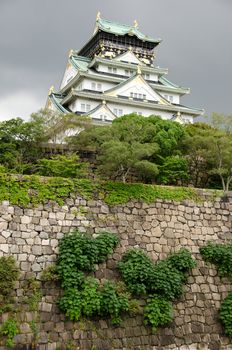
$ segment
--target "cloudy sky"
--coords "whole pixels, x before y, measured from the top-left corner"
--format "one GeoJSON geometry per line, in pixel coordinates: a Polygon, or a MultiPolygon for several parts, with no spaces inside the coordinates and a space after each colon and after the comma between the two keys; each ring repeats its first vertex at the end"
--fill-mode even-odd
{"type": "Polygon", "coordinates": [[[157,51],[156,65],[169,68],[169,79],[178,84],[191,88],[191,95],[184,98],[181,103],[195,107],[204,108],[207,115],[214,111],[228,114],[232,112],[232,0],[84,0],[0,0],[0,120],[7,119],[18,116],[25,118],[45,105],[48,90],[52,84],[58,89],[66,64],[68,52],[71,48],[79,50],[92,34],[97,11],[101,12],[101,17],[128,24],[137,19],[141,31],[148,35],[164,39],[157,51]]]}

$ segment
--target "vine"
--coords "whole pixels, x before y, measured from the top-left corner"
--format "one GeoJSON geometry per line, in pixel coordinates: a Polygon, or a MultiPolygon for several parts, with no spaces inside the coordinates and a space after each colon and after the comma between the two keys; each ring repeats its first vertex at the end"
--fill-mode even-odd
{"type": "Polygon", "coordinates": [[[15,259],[11,256],[2,256],[4,257],[0,257],[0,314],[11,310],[12,306],[11,308],[13,302],[12,293],[15,287],[16,281],[18,280],[19,276],[19,270],[16,264],[16,263],[15,259]]]}
{"type": "Polygon", "coordinates": [[[115,283],[107,281],[103,285],[95,278],[87,276],[86,274],[95,270],[95,265],[105,261],[108,255],[112,253],[119,241],[116,235],[108,233],[101,233],[95,238],[87,234],[82,234],[77,231],[61,239],[59,246],[59,253],[57,265],[57,273],[63,289],[64,293],[58,302],[59,306],[69,319],[78,321],[83,316],[89,317],[98,316],[109,316],[114,324],[118,324],[122,321],[120,315],[124,312],[129,310],[129,300],[130,296],[127,292],[120,290],[119,286],[115,283]]]}
{"type": "MultiPolygon", "coordinates": [[[[109,233],[101,233],[95,238],[85,233],[74,232],[61,239],[59,246],[59,254],[56,268],[52,267],[52,271],[51,278],[57,276],[64,291],[63,296],[57,301],[60,308],[66,315],[71,320],[79,321],[82,317],[110,317],[113,324],[119,324],[121,321],[121,315],[125,312],[138,311],[139,306],[135,299],[132,299],[132,295],[141,296],[147,300],[147,304],[144,310],[144,323],[152,326],[154,332],[159,325],[163,325],[172,320],[172,306],[171,302],[182,294],[183,290],[183,285],[186,281],[186,272],[196,265],[190,254],[186,249],[182,249],[177,253],[169,255],[167,259],[159,262],[155,264],[144,251],[137,249],[133,249],[126,252],[123,257],[121,262],[118,263],[118,268],[121,273],[124,282],[117,282],[105,281],[103,284],[95,278],[89,276],[88,273],[95,271],[95,265],[107,260],[107,256],[113,252],[119,241],[116,235],[109,233]]],[[[47,272],[45,275],[50,276],[47,272]]]]}
{"type": "Polygon", "coordinates": [[[18,329],[17,323],[15,319],[16,318],[10,317],[12,318],[9,318],[4,322],[0,328],[0,333],[5,339],[5,343],[6,347],[12,348],[14,345],[14,338],[18,333],[19,330],[18,329]]]}
{"type": "Polygon", "coordinates": [[[174,200],[179,201],[189,199],[199,201],[200,199],[194,189],[181,187],[167,187],[141,184],[143,183],[128,184],[113,182],[93,182],[88,179],[76,179],[57,177],[45,177],[34,175],[16,175],[0,173],[0,201],[7,200],[16,205],[21,205],[25,207],[32,206],[50,201],[54,201],[61,205],[71,194],[78,194],[86,199],[92,199],[96,195],[104,200],[108,205],[116,205],[125,203],[131,200],[139,200],[150,203],[160,199],[174,200]]]}
{"type": "MultiPolygon", "coordinates": [[[[205,261],[216,265],[218,272],[221,277],[227,277],[232,280],[232,241],[227,244],[217,244],[209,243],[205,246],[200,248],[200,252],[203,257],[205,261]]],[[[224,327],[225,332],[228,336],[232,337],[232,293],[230,293],[224,300],[221,305],[219,312],[219,318],[221,322],[224,327]]]]}
{"type": "Polygon", "coordinates": [[[171,302],[182,294],[183,290],[183,285],[186,281],[186,272],[196,266],[195,262],[192,258],[190,253],[187,249],[182,249],[177,253],[169,255],[166,260],[160,261],[155,264],[144,251],[137,249],[133,249],[126,252],[123,257],[121,262],[119,262],[118,267],[121,273],[123,279],[130,292],[131,292],[137,295],[141,295],[147,299],[147,304],[145,308],[145,323],[151,325],[154,332],[158,326],[164,325],[172,320],[172,307],[171,302]]]}

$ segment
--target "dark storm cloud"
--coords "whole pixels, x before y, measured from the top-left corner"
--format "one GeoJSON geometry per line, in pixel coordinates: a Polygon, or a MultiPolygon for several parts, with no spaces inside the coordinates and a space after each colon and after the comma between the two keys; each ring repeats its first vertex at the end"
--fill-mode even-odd
{"type": "Polygon", "coordinates": [[[143,32],[154,37],[161,37],[163,41],[157,51],[156,65],[169,67],[169,78],[180,85],[191,87],[192,94],[183,100],[184,103],[197,107],[204,107],[208,113],[214,111],[231,113],[232,50],[231,39],[232,34],[231,13],[232,7],[231,0],[132,0],[87,0],[83,1],[75,0],[62,1],[58,0],[0,0],[0,118],[7,117],[7,113],[13,115],[26,115],[44,105],[48,88],[53,84],[58,88],[67,60],[67,54],[70,48],[79,49],[89,38],[93,31],[96,14],[99,9],[103,17],[125,23],[131,23],[137,19],[143,32]]]}

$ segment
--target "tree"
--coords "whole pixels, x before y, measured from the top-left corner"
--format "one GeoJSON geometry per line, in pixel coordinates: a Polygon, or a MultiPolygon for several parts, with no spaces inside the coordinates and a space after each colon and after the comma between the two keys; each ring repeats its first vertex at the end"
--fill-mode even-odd
{"type": "Polygon", "coordinates": [[[86,177],[86,172],[87,164],[85,163],[81,163],[79,162],[79,158],[77,155],[73,154],[68,156],[60,155],[55,156],[50,159],[43,158],[38,161],[37,169],[37,173],[44,176],[49,176],[73,178],[81,178],[86,177]]]}
{"type": "Polygon", "coordinates": [[[164,158],[163,162],[161,166],[159,166],[159,173],[158,180],[161,184],[182,185],[187,182],[189,178],[188,173],[188,166],[187,159],[181,156],[177,155],[175,156],[169,156],[165,158],[164,158]]]}
{"type": "Polygon", "coordinates": [[[156,129],[154,125],[148,121],[148,118],[145,118],[136,114],[130,114],[114,120],[111,126],[107,126],[101,127],[93,126],[84,131],[77,137],[72,140],[80,150],[87,147],[87,149],[98,153],[97,159],[98,163],[97,169],[100,174],[115,179],[120,178],[123,182],[127,182],[129,175],[136,175],[139,179],[148,177],[149,179],[153,178],[154,179],[158,172],[158,167],[150,160],[159,149],[158,144],[152,140],[154,134],[156,129]]]}
{"type": "Polygon", "coordinates": [[[207,118],[208,123],[214,127],[215,128],[221,130],[223,130],[228,133],[232,133],[232,114],[229,115],[213,112],[210,117],[207,118]]]}
{"type": "Polygon", "coordinates": [[[11,119],[11,120],[0,122],[0,163],[4,165],[9,169],[13,169],[19,172],[23,172],[24,164],[28,164],[35,161],[41,154],[41,152],[37,145],[43,134],[42,130],[39,124],[35,122],[25,122],[20,118],[11,119]]]}
{"type": "Polygon", "coordinates": [[[207,187],[210,177],[210,170],[212,169],[214,160],[212,156],[212,145],[214,136],[217,131],[216,129],[209,125],[204,123],[196,123],[185,126],[187,136],[184,141],[183,148],[183,153],[186,157],[188,163],[188,167],[189,181],[194,187],[207,187]]]}
{"type": "Polygon", "coordinates": [[[215,160],[213,169],[211,170],[211,174],[216,174],[220,177],[222,185],[223,191],[225,192],[229,191],[229,187],[231,182],[232,182],[232,134],[229,134],[225,132],[219,132],[216,136],[213,141],[211,153],[211,156],[215,158],[213,159],[215,160]]]}

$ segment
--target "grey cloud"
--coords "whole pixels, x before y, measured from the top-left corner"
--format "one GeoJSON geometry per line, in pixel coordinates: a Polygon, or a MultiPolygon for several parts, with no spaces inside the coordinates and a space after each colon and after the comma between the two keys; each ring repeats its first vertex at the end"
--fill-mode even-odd
{"type": "Polygon", "coordinates": [[[60,0],[0,0],[0,30],[2,34],[0,38],[0,94],[2,98],[21,91],[27,91],[37,96],[43,107],[49,86],[53,84],[58,88],[67,60],[67,54],[70,48],[79,49],[89,38],[93,31],[96,13],[100,9],[103,17],[123,23],[133,23],[134,18],[138,20],[141,30],[147,34],[156,37],[161,37],[163,41],[158,48],[156,64],[169,68],[170,73],[169,78],[180,84],[191,88],[192,94],[184,99],[184,103],[197,107],[204,107],[208,113],[215,111],[227,113],[231,113],[231,91],[232,71],[231,67],[232,55],[232,47],[230,43],[232,33],[231,14],[231,0],[158,0],[154,1],[148,0],[120,0],[116,1],[108,0],[84,0],[68,0],[64,2],[60,0]]]}

